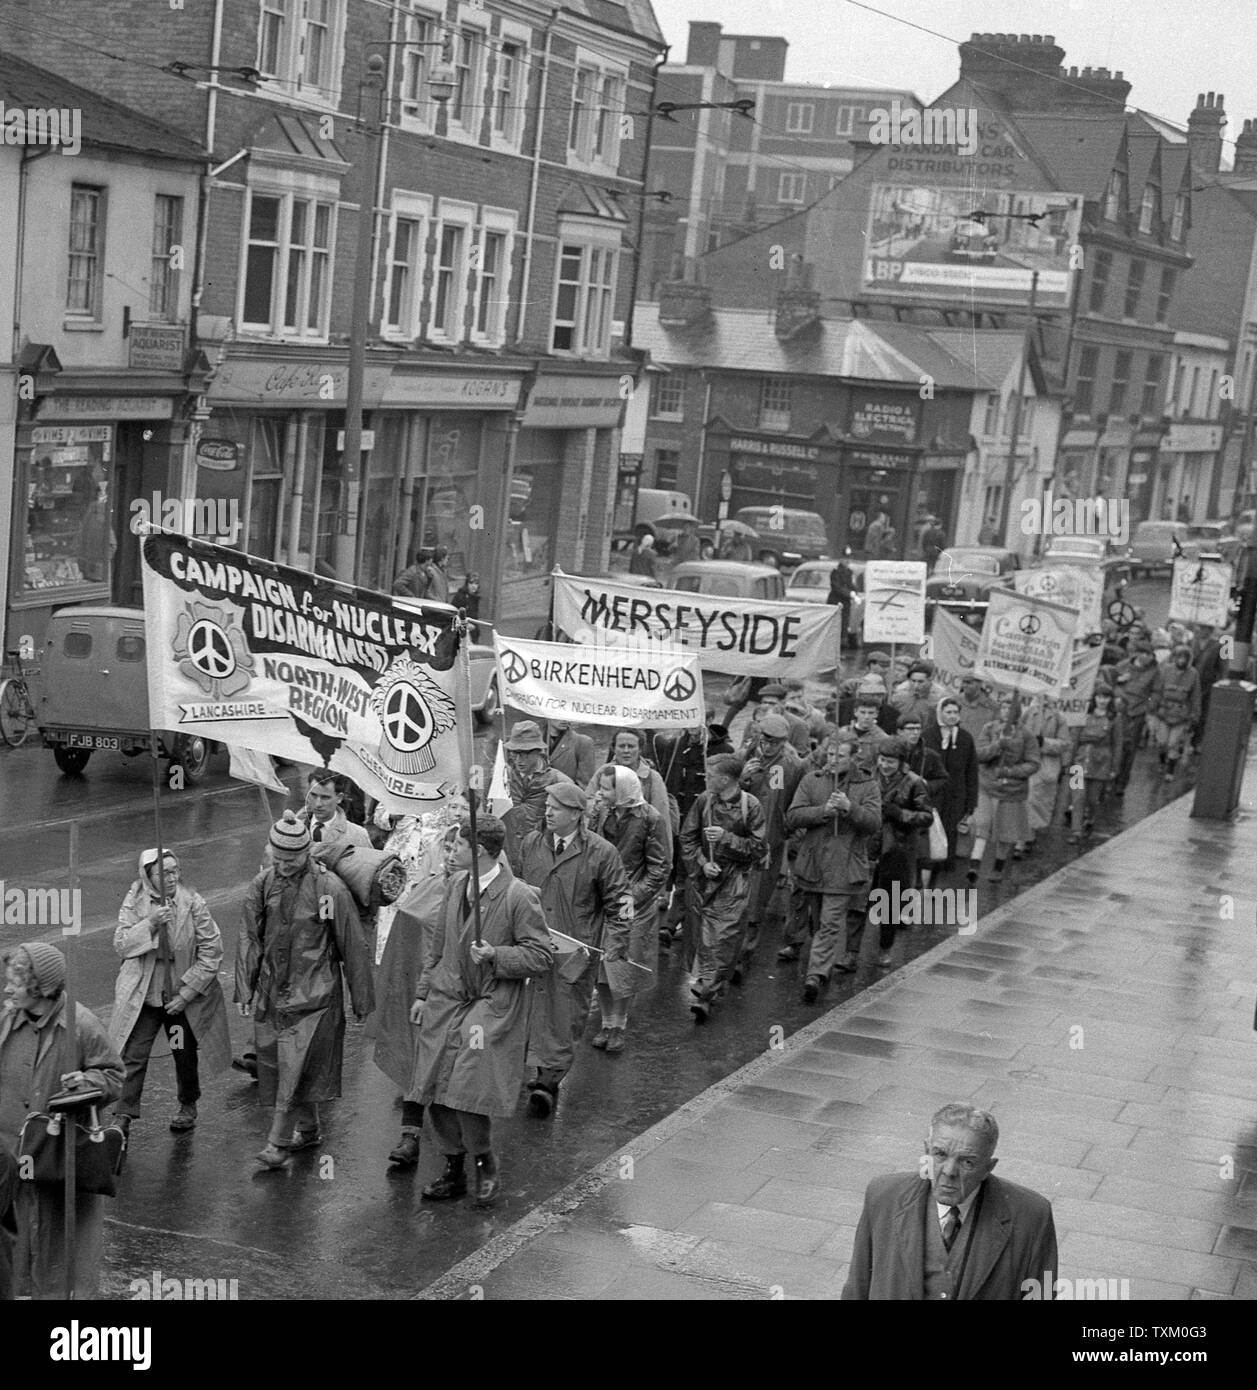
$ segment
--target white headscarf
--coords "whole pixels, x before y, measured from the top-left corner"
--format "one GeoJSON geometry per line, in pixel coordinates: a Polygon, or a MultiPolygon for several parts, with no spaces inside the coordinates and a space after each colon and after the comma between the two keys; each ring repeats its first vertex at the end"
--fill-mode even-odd
{"type": "Polygon", "coordinates": [[[612,766],[615,778],[615,794],[614,805],[616,809],[633,807],[645,804],[640,777],[634,770],[617,764],[612,766]]]}

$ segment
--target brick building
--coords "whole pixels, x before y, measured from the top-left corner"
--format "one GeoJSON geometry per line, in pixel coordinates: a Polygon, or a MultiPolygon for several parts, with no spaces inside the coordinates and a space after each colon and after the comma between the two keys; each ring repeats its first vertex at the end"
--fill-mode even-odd
{"type": "Polygon", "coordinates": [[[644,128],[663,42],[647,0],[416,1],[396,8],[355,0],[228,0],[176,10],[130,0],[102,0],[90,12],[55,1],[37,7],[0,0],[0,20],[13,17],[13,47],[35,49],[60,70],[111,93],[127,89],[147,110],[213,151],[201,212],[204,253],[196,298],[196,335],[214,367],[200,419],[202,439],[239,446],[239,466],[208,458],[192,483],[197,496],[238,500],[250,552],[302,566],[345,564],[338,534],[355,502],[360,520],[356,579],[386,589],[417,545],[448,545],[453,575],[480,572],[486,612],[510,630],[536,627],[547,611],[549,570],[605,567],[619,423],[641,363],[625,342],[633,273],[631,248],[646,155],[644,128]],[[342,453],[354,263],[359,253],[373,255],[363,424],[369,432],[361,495],[349,496],[342,453]],[[385,60],[379,184],[368,189],[371,138],[356,118],[372,111],[366,61],[375,52],[385,60]],[[365,197],[376,207],[374,247],[358,248],[358,210],[365,197]],[[90,40],[145,56],[141,62],[102,63],[90,40]]]}

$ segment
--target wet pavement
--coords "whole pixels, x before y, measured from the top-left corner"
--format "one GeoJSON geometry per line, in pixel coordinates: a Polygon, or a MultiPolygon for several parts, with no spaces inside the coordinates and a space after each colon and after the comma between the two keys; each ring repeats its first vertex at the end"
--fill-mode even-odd
{"type": "Polygon", "coordinates": [[[1063,1277],[1128,1281],[1130,1299],[1257,1299],[1257,1103],[1252,862],[1257,845],[1257,759],[1247,763],[1240,817],[1232,824],[1190,820],[1191,798],[1185,796],[982,918],[975,935],[957,935],[789,1037],[633,1141],[428,1288],[423,1297],[454,1299],[690,1299],[834,1298],[843,1287],[865,1186],[877,1174],[914,1169],[930,1113],[951,1100],[991,1107],[1001,1124],[999,1175],[1041,1191],[1053,1201],[1063,1277]]]}

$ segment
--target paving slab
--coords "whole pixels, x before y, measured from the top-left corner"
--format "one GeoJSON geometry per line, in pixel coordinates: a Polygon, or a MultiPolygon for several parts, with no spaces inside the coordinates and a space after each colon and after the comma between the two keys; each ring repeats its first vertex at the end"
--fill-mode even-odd
{"type": "MultiPolygon", "coordinates": [[[[866,1185],[876,1175],[914,1170],[931,1112],[950,1099],[991,1107],[1001,1124],[1000,1175],[1046,1194],[1055,1206],[1063,1277],[1124,1281],[1132,1299],[1257,1299],[1257,1035],[1251,1029],[1256,980],[1251,867],[1257,847],[1257,760],[1248,761],[1240,813],[1229,824],[1192,820],[1190,796],[1173,802],[980,919],[973,935],[952,937],[793,1034],[637,1138],[421,1292],[422,1298],[501,1298],[719,1300],[838,1298],[866,1185]],[[1227,894],[1236,900],[1233,915],[1219,910],[1227,894]]],[[[719,1013],[708,1027],[731,1026],[719,1013]]]]}

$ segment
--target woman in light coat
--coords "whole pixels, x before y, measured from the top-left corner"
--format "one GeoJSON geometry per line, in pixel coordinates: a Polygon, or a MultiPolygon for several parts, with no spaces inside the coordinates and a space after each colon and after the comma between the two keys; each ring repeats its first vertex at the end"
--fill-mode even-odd
{"type": "Polygon", "coordinates": [[[1029,781],[1028,807],[1029,835],[1014,847],[1013,858],[1021,858],[1026,847],[1034,845],[1036,833],[1050,826],[1054,818],[1062,766],[1062,757],[1070,745],[1071,732],[1059,707],[1059,701],[1052,695],[1042,694],[1034,697],[1026,704],[1021,725],[1038,739],[1040,754],[1040,765],[1029,781]]]}
{"type": "Polygon", "coordinates": [[[1029,780],[1040,765],[1038,739],[1020,724],[1014,697],[1006,691],[998,699],[998,717],[985,724],[976,744],[979,767],[979,804],[974,823],[974,840],[967,877],[970,884],[976,883],[987,841],[993,839],[996,843],[995,859],[990,876],[992,881],[1001,881],[1008,852],[1016,843],[1025,841],[1029,837],[1028,796],[1029,780]]]}
{"type": "Polygon", "coordinates": [[[126,1129],[141,1113],[141,1098],[151,1053],[158,1034],[165,1030],[174,1059],[179,1108],[169,1127],[179,1133],[196,1125],[200,1067],[202,1063],[212,1072],[229,1068],[231,1059],[226,1007],[218,975],[223,956],[222,934],[200,894],[183,885],[177,856],[167,850],[164,855],[165,899],[155,847],[139,855],[139,876],[132,884],[119,911],[113,947],[122,960],[116,984],[109,1036],[125,1062],[125,1080],[116,1115],[126,1129]]]}
{"type": "Polygon", "coordinates": [[[656,901],[667,880],[672,860],[664,829],[663,819],[655,808],[646,803],[638,774],[625,766],[607,766],[596,777],[597,792],[589,816],[589,828],[617,848],[633,894],[634,918],[630,935],[627,960],[604,961],[595,987],[602,1015],[602,1023],[591,1044],[614,1054],[623,1050],[630,998],[651,981],[657,955],[656,901]]]}
{"type": "Polygon", "coordinates": [[[1068,838],[1071,844],[1078,844],[1092,833],[1095,812],[1102,796],[1114,779],[1120,766],[1124,731],[1122,713],[1117,709],[1113,693],[1109,687],[1097,684],[1082,725],[1076,729],[1070,754],[1072,830],[1068,838]],[[1072,776],[1076,768],[1080,776],[1072,776]]]}

